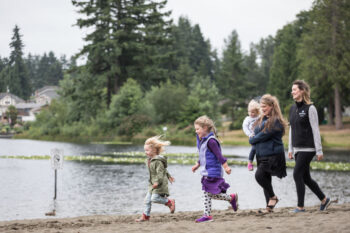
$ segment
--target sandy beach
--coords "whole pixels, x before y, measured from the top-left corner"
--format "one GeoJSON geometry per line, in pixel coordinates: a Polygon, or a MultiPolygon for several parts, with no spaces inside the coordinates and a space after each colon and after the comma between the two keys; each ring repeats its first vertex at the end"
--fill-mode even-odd
{"type": "Polygon", "coordinates": [[[150,222],[136,223],[134,220],[140,216],[138,215],[106,216],[89,216],[70,218],[59,218],[9,221],[0,222],[0,232],[12,233],[13,232],[60,233],[80,233],[89,232],[93,233],[138,232],[199,232],[256,232],[318,232],[316,233],[324,232],[335,233],[350,232],[350,203],[344,204],[332,204],[329,209],[323,212],[319,211],[317,206],[311,207],[307,207],[307,212],[295,214],[291,212],[294,208],[276,208],[274,213],[259,213],[259,210],[239,210],[235,213],[230,209],[217,211],[213,211],[214,222],[196,224],[194,220],[203,213],[199,211],[193,212],[178,212],[174,214],[165,214],[153,213],[150,222]]]}

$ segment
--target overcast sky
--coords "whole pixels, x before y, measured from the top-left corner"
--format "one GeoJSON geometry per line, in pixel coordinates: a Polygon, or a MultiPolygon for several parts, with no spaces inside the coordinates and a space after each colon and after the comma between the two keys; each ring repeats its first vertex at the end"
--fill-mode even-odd
{"type": "MultiPolygon", "coordinates": [[[[191,20],[192,24],[199,24],[205,38],[210,40],[213,47],[221,51],[224,46],[224,42],[233,30],[237,30],[243,51],[248,51],[250,43],[257,43],[261,38],[265,38],[269,35],[274,36],[279,28],[280,29],[286,24],[296,19],[296,14],[303,10],[310,10],[313,0],[168,0],[167,9],[172,10],[172,17],[176,23],[179,16],[186,16],[191,20]]],[[[82,39],[85,33],[74,24],[79,16],[77,13],[70,0],[0,0],[0,57],[8,57],[10,52],[9,44],[13,33],[13,29],[16,24],[20,27],[20,31],[23,36],[22,39],[25,45],[24,52],[26,55],[29,53],[41,55],[45,52],[53,51],[58,57],[64,54],[69,57],[77,52],[83,47],[84,43],[82,39]]]]}

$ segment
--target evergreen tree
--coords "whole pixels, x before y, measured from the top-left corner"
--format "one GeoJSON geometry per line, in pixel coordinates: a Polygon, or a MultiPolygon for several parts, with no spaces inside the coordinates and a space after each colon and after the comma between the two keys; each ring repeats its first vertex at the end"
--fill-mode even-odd
{"type": "Polygon", "coordinates": [[[16,25],[13,31],[13,35],[12,40],[10,44],[10,48],[12,49],[9,60],[8,73],[6,83],[9,88],[10,92],[24,99],[28,99],[32,92],[27,69],[23,59],[23,47],[24,47],[19,30],[20,31],[19,27],[16,25]]]}
{"type": "Polygon", "coordinates": [[[270,72],[270,77],[268,87],[268,92],[278,98],[282,111],[283,111],[285,107],[291,103],[291,90],[292,82],[298,78],[298,65],[296,57],[296,51],[298,43],[300,39],[300,33],[298,33],[299,28],[296,23],[290,23],[285,26],[280,30],[277,33],[275,40],[276,42],[274,50],[273,61],[270,72]]]}
{"type": "Polygon", "coordinates": [[[188,98],[183,107],[180,113],[180,121],[182,126],[186,127],[193,124],[193,123],[199,116],[204,115],[208,115],[211,119],[216,120],[219,118],[219,108],[218,110],[219,93],[218,89],[213,81],[211,81],[209,76],[205,77],[195,76],[190,85],[188,98]]]}
{"type": "Polygon", "coordinates": [[[48,55],[49,66],[48,69],[48,75],[46,79],[45,85],[58,85],[59,81],[63,79],[63,74],[62,65],[58,59],[57,59],[52,51],[50,51],[48,55]]]}
{"type": "Polygon", "coordinates": [[[311,11],[310,19],[306,25],[307,31],[303,37],[300,51],[299,58],[302,63],[301,70],[303,77],[307,77],[316,89],[320,96],[325,96],[330,97],[329,99],[334,101],[334,104],[329,103],[330,122],[332,118],[332,112],[334,111],[336,129],[343,129],[342,118],[342,97],[348,96],[350,84],[349,64],[350,54],[350,46],[349,42],[350,34],[350,2],[339,0],[316,0],[311,11]]]}
{"type": "Polygon", "coordinates": [[[221,65],[220,73],[217,79],[217,85],[226,102],[225,106],[231,116],[233,121],[237,120],[234,113],[241,107],[245,107],[245,101],[247,97],[245,77],[245,72],[243,55],[241,51],[241,47],[237,32],[233,31],[227,40],[225,40],[225,48],[223,52],[223,57],[221,65]]]}
{"type": "Polygon", "coordinates": [[[195,76],[195,72],[190,66],[188,62],[184,62],[180,64],[175,74],[175,82],[184,86],[185,87],[189,87],[190,83],[191,83],[194,76],[195,76]]]}
{"type": "Polygon", "coordinates": [[[269,82],[270,74],[270,70],[272,65],[274,50],[275,43],[274,42],[274,38],[271,36],[266,37],[268,38],[262,39],[260,41],[255,47],[256,53],[257,51],[258,60],[260,60],[259,68],[261,77],[257,82],[259,87],[259,89],[262,93],[266,93],[267,87],[269,82]]]}
{"type": "MultiPolygon", "coordinates": [[[[209,40],[205,40],[198,24],[192,26],[190,20],[184,17],[179,17],[178,21],[178,25],[173,25],[171,36],[172,36],[173,44],[172,50],[174,51],[176,58],[174,59],[173,70],[183,69],[185,67],[189,67],[196,73],[200,76],[209,76],[213,79],[213,61],[214,59],[209,40]]],[[[175,77],[178,76],[175,72],[175,77]]],[[[186,83],[183,83],[187,88],[186,83]]]]}
{"type": "Polygon", "coordinates": [[[67,61],[66,55],[62,55],[59,60],[60,63],[62,67],[63,72],[64,70],[68,70],[70,65],[68,59],[67,61]]]}
{"type": "Polygon", "coordinates": [[[79,72],[73,72],[66,74],[64,78],[60,83],[60,101],[66,105],[67,111],[67,116],[65,121],[68,125],[80,121],[86,123],[90,123],[101,111],[105,111],[106,107],[105,102],[100,101],[104,99],[105,93],[101,79],[97,78],[84,68],[80,68],[79,72]]]}
{"type": "Polygon", "coordinates": [[[6,80],[7,64],[8,62],[6,58],[2,59],[0,56],[0,92],[5,92],[6,90],[6,80]]]}
{"type": "Polygon", "coordinates": [[[264,77],[258,64],[257,63],[257,53],[252,44],[248,55],[244,57],[243,64],[245,68],[245,76],[244,80],[246,89],[246,94],[249,99],[259,96],[262,96],[265,92],[263,87],[267,85],[265,84],[264,86],[264,77]]]}
{"type": "Polygon", "coordinates": [[[42,86],[47,86],[58,85],[59,81],[63,79],[63,72],[62,63],[57,59],[52,51],[51,50],[48,54],[44,53],[44,54],[40,59],[35,61],[36,65],[36,75],[34,76],[33,83],[34,88],[37,89],[44,87],[42,86]]]}
{"type": "Polygon", "coordinates": [[[159,53],[161,47],[167,43],[168,26],[170,22],[163,19],[171,13],[167,12],[161,12],[167,1],[135,0],[96,0],[82,1],[72,0],[73,5],[79,8],[79,13],[88,16],[77,20],[77,25],[81,28],[92,28],[92,32],[88,34],[84,40],[88,42],[77,56],[87,55],[87,66],[89,70],[93,75],[97,75],[102,78],[107,90],[107,97],[106,102],[109,107],[112,94],[116,92],[126,80],[127,78],[131,77],[139,81],[144,86],[148,86],[147,82],[155,83],[161,81],[160,69],[156,69],[159,60],[163,55],[159,53]]]}
{"type": "Polygon", "coordinates": [[[28,77],[30,81],[30,83],[34,90],[38,89],[35,83],[35,82],[38,78],[37,77],[38,74],[37,74],[39,63],[39,56],[33,56],[30,52],[27,57],[24,61],[27,68],[28,73],[28,77]]]}

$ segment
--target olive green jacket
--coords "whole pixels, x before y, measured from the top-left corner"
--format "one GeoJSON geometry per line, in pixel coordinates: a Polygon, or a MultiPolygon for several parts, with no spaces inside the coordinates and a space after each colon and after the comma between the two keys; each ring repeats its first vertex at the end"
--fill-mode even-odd
{"type": "Polygon", "coordinates": [[[149,192],[154,193],[161,194],[169,196],[168,185],[168,178],[171,177],[166,168],[167,168],[167,156],[158,155],[150,159],[146,159],[146,164],[148,168],[149,172],[149,192]],[[158,183],[158,187],[153,189],[152,185],[156,183],[158,183]]]}

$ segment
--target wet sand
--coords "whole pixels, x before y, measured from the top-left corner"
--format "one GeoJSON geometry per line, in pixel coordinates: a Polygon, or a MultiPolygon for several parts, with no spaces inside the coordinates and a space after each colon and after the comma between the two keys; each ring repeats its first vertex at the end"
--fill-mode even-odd
{"type": "Polygon", "coordinates": [[[201,216],[202,212],[198,211],[194,212],[178,212],[174,214],[167,214],[153,213],[149,222],[136,223],[134,220],[141,215],[103,216],[87,216],[71,218],[60,218],[6,221],[0,222],[0,232],[13,233],[27,232],[44,233],[83,233],[88,232],[92,233],[139,232],[175,232],[189,232],[193,233],[206,232],[210,233],[217,232],[286,232],[313,232],[318,233],[323,232],[336,233],[350,232],[350,202],[343,204],[332,204],[327,211],[320,212],[317,206],[307,207],[305,213],[290,213],[294,208],[276,208],[273,213],[259,213],[259,210],[239,210],[233,213],[232,209],[212,211],[214,221],[206,223],[194,223],[195,219],[201,216]]]}

